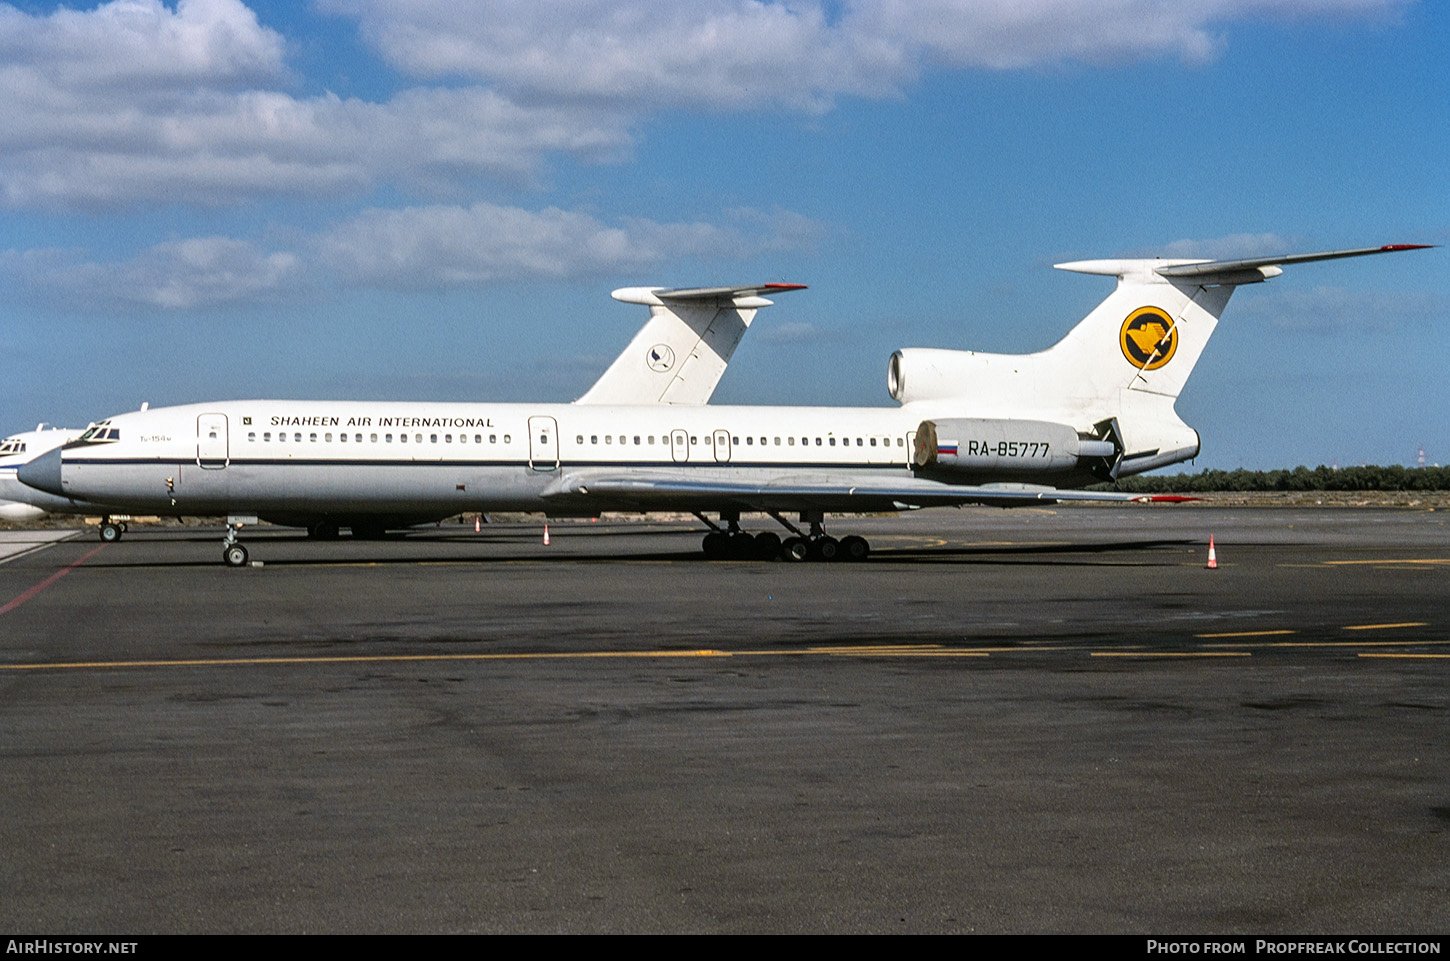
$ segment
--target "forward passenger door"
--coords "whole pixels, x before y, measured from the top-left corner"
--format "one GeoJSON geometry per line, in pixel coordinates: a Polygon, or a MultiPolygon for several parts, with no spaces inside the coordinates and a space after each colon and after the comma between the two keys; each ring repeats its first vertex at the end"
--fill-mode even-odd
{"type": "Polygon", "coordinates": [[[537,416],[528,418],[530,466],[535,471],[552,471],[559,468],[558,430],[555,418],[547,416],[537,416]]]}

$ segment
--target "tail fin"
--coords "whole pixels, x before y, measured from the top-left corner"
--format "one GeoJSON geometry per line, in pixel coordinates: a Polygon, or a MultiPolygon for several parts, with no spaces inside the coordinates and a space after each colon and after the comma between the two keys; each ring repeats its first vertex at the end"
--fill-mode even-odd
{"type": "Polygon", "coordinates": [[[1115,291],[1052,348],[1030,355],[999,355],[960,351],[902,350],[892,357],[890,382],[893,397],[904,403],[939,402],[949,409],[970,409],[974,416],[1036,419],[1071,424],[1086,436],[1101,437],[1104,423],[1115,419],[1122,435],[1124,474],[1146,470],[1196,456],[1198,437],[1172,410],[1236,286],[1264,281],[1282,273],[1282,265],[1415,249],[1425,245],[1393,245],[1380,247],[1229,261],[1142,259],[1082,261],[1055,265],[1062,270],[1118,277],[1115,291]]]}
{"type": "Polygon", "coordinates": [[[1060,342],[1041,356],[1055,361],[1057,381],[1086,396],[1104,398],[1121,389],[1125,403],[1135,394],[1152,394],[1175,400],[1185,385],[1235,288],[1280,276],[1283,265],[1424,248],[1420,245],[1391,245],[1379,247],[1227,261],[1177,260],[1106,260],[1055,264],[1058,269],[1091,274],[1116,275],[1120,281],[1114,292],[1060,342]]]}
{"type": "Polygon", "coordinates": [[[759,308],[774,303],[760,295],[804,289],[804,285],[766,284],[757,286],[679,289],[647,288],[622,288],[611,293],[615,300],[649,306],[651,318],[598,381],[574,403],[593,405],[702,405],[708,403],[738,344],[759,308]]]}

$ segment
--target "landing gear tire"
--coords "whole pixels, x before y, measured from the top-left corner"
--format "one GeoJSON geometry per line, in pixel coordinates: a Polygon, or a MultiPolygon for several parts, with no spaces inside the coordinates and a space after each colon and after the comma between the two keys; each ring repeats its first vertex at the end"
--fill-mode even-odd
{"type": "Polygon", "coordinates": [[[733,559],[747,560],[755,557],[756,541],[754,536],[741,532],[729,535],[727,551],[727,556],[733,559]]]}
{"type": "Polygon", "coordinates": [[[814,560],[829,562],[837,560],[840,555],[840,544],[836,539],[829,536],[821,536],[810,543],[810,557],[814,560]]]}
{"type": "Polygon", "coordinates": [[[728,534],[718,531],[712,531],[705,535],[702,544],[702,550],[706,558],[712,560],[720,559],[726,556],[729,538],[728,534]]]}
{"type": "Polygon", "coordinates": [[[772,532],[762,532],[754,536],[754,556],[759,559],[768,561],[774,560],[780,555],[782,542],[779,536],[772,532]]]}
{"type": "Polygon", "coordinates": [[[855,535],[850,535],[840,540],[840,559],[854,562],[867,560],[870,550],[869,543],[862,537],[855,535]]]}
{"type": "Polygon", "coordinates": [[[124,526],[110,521],[100,524],[99,531],[99,539],[104,543],[112,543],[120,540],[124,531],[124,526]]]}
{"type": "Polygon", "coordinates": [[[810,544],[805,538],[798,536],[791,536],[784,541],[781,547],[780,555],[783,560],[790,562],[798,562],[806,560],[810,554],[810,544]]]}
{"type": "Polygon", "coordinates": [[[309,539],[326,540],[331,540],[336,539],[339,535],[339,525],[334,523],[320,522],[309,526],[307,535],[309,539]]]}
{"type": "Polygon", "coordinates": [[[244,567],[248,562],[248,553],[245,547],[240,544],[234,544],[224,548],[223,558],[225,565],[233,567],[244,567]]]}

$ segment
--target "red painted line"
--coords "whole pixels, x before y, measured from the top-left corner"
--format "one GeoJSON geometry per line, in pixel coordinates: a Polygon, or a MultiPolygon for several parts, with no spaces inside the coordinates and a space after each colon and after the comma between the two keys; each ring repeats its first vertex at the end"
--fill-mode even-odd
{"type": "Polygon", "coordinates": [[[84,563],[108,545],[102,544],[69,565],[59,570],[46,579],[0,607],[0,615],[5,614],[19,607],[67,574],[84,563]]]}

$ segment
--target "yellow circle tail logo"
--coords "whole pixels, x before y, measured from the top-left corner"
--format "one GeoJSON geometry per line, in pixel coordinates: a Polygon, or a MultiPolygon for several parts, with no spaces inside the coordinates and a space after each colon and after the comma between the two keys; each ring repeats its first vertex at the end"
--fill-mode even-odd
{"type": "Polygon", "coordinates": [[[1130,314],[1124,321],[1120,331],[1120,344],[1123,355],[1135,367],[1144,370],[1155,370],[1170,362],[1176,350],[1178,338],[1172,319],[1158,307],[1142,307],[1130,314]]]}

